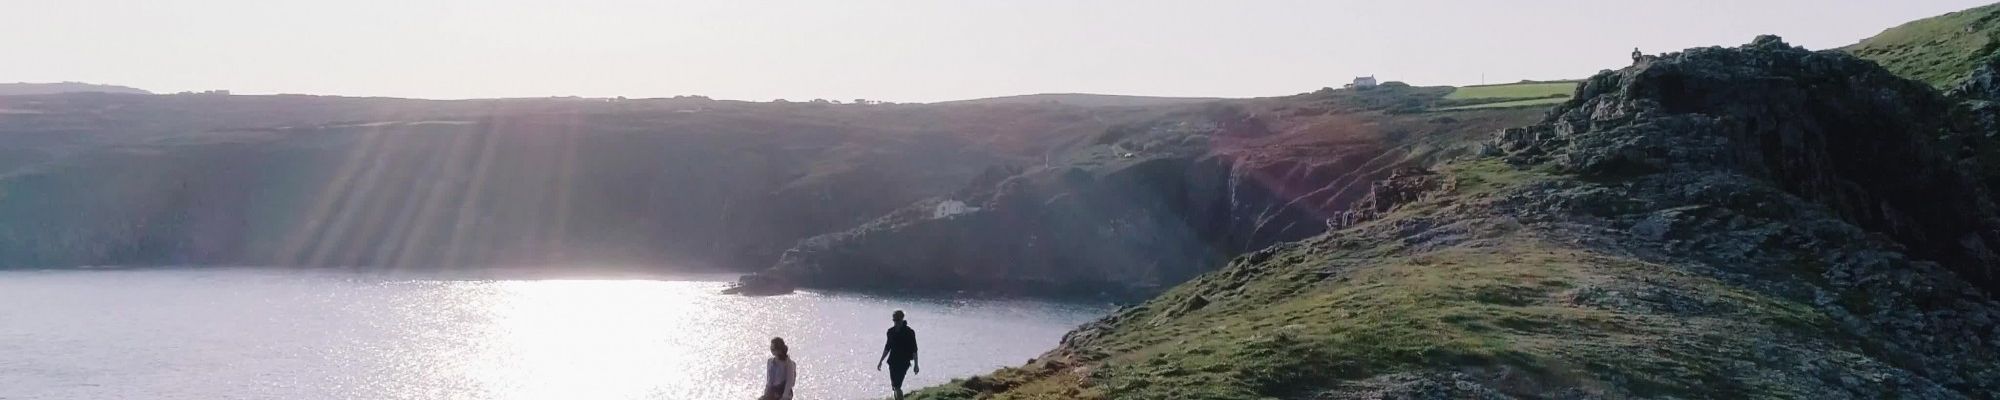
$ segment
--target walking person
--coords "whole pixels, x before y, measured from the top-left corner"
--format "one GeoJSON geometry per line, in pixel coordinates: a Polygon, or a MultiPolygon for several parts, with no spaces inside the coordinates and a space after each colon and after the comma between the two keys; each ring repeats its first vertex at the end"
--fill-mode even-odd
{"type": "Polygon", "coordinates": [[[767,378],[763,394],[759,400],[793,400],[793,389],[796,379],[796,364],[789,358],[788,348],[782,338],[772,338],[770,344],[770,350],[773,356],[766,363],[767,378]]]}
{"type": "Polygon", "coordinates": [[[905,396],[902,387],[906,372],[913,369],[918,373],[922,372],[918,358],[918,347],[914,331],[906,324],[904,311],[898,310],[892,313],[892,320],[894,324],[887,332],[887,341],[877,367],[878,371],[882,368],[882,364],[885,359],[890,367],[890,375],[892,387],[896,399],[901,400],[905,396]]]}

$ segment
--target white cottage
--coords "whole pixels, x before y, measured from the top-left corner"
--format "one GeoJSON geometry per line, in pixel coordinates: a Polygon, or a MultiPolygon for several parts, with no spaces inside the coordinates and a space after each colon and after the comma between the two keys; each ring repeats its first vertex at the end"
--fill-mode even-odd
{"type": "Polygon", "coordinates": [[[1378,81],[1374,76],[1370,75],[1371,76],[1359,77],[1355,77],[1349,87],[1360,89],[1361,88],[1371,88],[1378,85],[1378,81]]]}

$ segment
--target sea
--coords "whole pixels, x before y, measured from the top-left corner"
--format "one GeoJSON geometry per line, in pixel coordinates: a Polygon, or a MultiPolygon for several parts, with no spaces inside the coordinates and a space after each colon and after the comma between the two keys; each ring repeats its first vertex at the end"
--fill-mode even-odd
{"type": "Polygon", "coordinates": [[[1054,347],[1066,331],[1110,312],[1110,304],[981,297],[916,297],[809,291],[769,298],[722,295],[728,276],[706,275],[562,279],[407,273],[394,274],[276,268],[161,268],[157,269],[0,271],[0,400],[197,399],[752,399],[760,394],[770,338],[783,337],[797,366],[796,400],[888,398],[888,373],[875,370],[893,310],[904,310],[919,337],[923,370],[909,377],[906,388],[918,388],[1021,364],[1054,347]]]}

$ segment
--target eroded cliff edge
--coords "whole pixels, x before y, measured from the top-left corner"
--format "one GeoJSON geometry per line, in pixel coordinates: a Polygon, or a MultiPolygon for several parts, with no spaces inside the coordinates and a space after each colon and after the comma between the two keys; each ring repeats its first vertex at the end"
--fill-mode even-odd
{"type": "Polygon", "coordinates": [[[783,254],[773,268],[744,282],[789,282],[811,287],[1099,296],[1141,299],[1222,265],[1228,258],[1276,244],[1310,237],[1355,220],[1358,203],[1376,189],[1371,184],[1397,172],[1474,151],[1465,138],[1533,120],[1537,111],[1499,110],[1434,115],[1408,112],[1447,93],[1450,88],[1420,88],[1397,84],[1366,90],[1325,91],[1291,97],[1210,103],[1167,112],[1156,118],[1116,125],[1051,152],[1041,163],[990,170],[956,193],[920,201],[853,229],[807,238],[783,254]]]}

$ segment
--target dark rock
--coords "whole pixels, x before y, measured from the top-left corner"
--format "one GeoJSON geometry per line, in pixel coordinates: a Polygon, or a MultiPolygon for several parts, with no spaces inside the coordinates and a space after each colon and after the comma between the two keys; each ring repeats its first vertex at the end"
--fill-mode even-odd
{"type": "Polygon", "coordinates": [[[1203,308],[1211,303],[1206,297],[1199,295],[1192,295],[1181,301],[1178,305],[1154,318],[1154,325],[1162,324],[1203,308]]]}
{"type": "MultiPolygon", "coordinates": [[[[1978,154],[1955,154],[1958,139],[1987,136],[1962,118],[1967,109],[1922,84],[1893,76],[1875,65],[1841,53],[1804,51],[1769,36],[1737,49],[1701,48],[1662,56],[1634,67],[1593,76],[1573,99],[1540,124],[1503,133],[1495,145],[1514,163],[1547,165],[1581,179],[1512,193],[1505,201],[1524,217],[1624,227],[1627,241],[1590,246],[1675,265],[1769,295],[1815,306],[1845,338],[1865,343],[1865,355],[1829,354],[1773,344],[1755,352],[1770,364],[1802,365],[1806,374],[1824,377],[1814,390],[1832,393],[1903,393],[1922,398],[1951,398],[2000,392],[2000,367],[1989,360],[2000,346],[2000,307],[1990,296],[2000,288],[2000,222],[1982,172],[1993,166],[1978,154]]],[[[1567,292],[1571,302],[1603,308],[1690,316],[1729,311],[1695,297],[1633,285],[1580,288],[1567,292]]],[[[1983,88],[1954,92],[1973,97],[1983,88]]]]}
{"type": "MultiPolygon", "coordinates": [[[[1897,77],[1868,62],[1843,53],[1805,51],[1767,35],[1739,49],[1699,48],[1662,56],[1653,62],[1589,78],[1575,98],[1541,124],[1504,133],[1498,145],[1518,162],[1544,162],[1594,180],[1656,174],[1688,177],[1665,189],[1709,204],[1739,206],[1760,201],[1744,196],[1760,192],[1740,189],[1741,183],[1694,177],[1723,171],[1768,183],[1824,207],[1866,229],[1890,236],[1920,257],[1940,261],[1986,290],[2000,289],[2000,227],[2000,217],[1976,173],[1937,149],[1931,139],[1951,135],[1952,103],[1922,83],[1897,77]]],[[[1643,232],[1659,233],[1661,219],[1639,225],[1643,232]]]]}
{"type": "Polygon", "coordinates": [[[723,290],[724,294],[751,296],[771,296],[789,294],[795,290],[795,285],[791,283],[789,279],[779,276],[755,274],[740,277],[738,282],[723,290]]]}
{"type": "Polygon", "coordinates": [[[1989,58],[1986,62],[1982,63],[1960,84],[1946,92],[1947,96],[1959,99],[1973,99],[1991,101],[2000,101],[2000,58],[1989,58]]]}
{"type": "Polygon", "coordinates": [[[987,391],[995,388],[990,387],[985,380],[978,376],[973,376],[966,379],[960,383],[960,386],[973,391],[987,391]]]}
{"type": "Polygon", "coordinates": [[[1977,173],[1989,192],[2000,191],[2000,58],[1993,58],[1979,65],[1963,83],[1947,92],[1947,96],[1957,101],[1950,119],[1954,128],[1952,134],[1939,138],[1939,149],[1977,173]]]}

